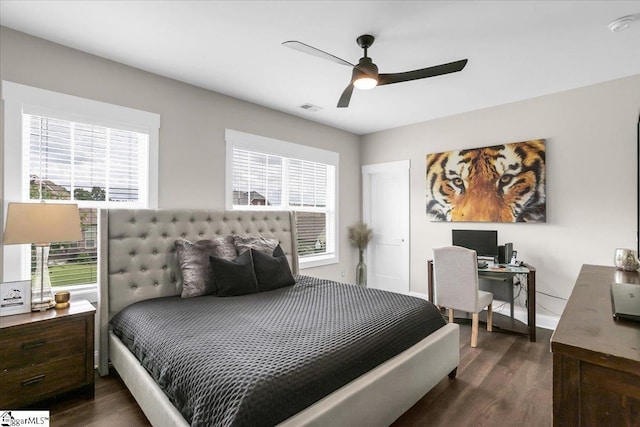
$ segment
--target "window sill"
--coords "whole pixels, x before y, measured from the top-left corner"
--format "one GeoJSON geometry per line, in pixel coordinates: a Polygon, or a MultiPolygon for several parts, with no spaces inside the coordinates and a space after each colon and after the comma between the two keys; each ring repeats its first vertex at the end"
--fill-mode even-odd
{"type": "Polygon", "coordinates": [[[52,287],[52,291],[54,294],[58,291],[67,291],[71,293],[71,301],[81,299],[85,299],[92,303],[98,303],[98,288],[97,284],[85,284],[87,285],[63,286],[58,286],[52,287]]]}
{"type": "Polygon", "coordinates": [[[335,264],[339,262],[337,255],[333,254],[329,255],[319,256],[314,257],[306,258],[308,259],[299,258],[299,266],[300,270],[328,265],[335,264]]]}

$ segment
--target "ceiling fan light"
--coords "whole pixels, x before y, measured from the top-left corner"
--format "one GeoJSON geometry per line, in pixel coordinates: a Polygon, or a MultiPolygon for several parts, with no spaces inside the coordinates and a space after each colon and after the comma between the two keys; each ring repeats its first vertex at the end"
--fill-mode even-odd
{"type": "Polygon", "coordinates": [[[367,76],[363,77],[361,77],[357,79],[353,82],[353,85],[357,88],[363,90],[368,90],[373,88],[377,86],[378,82],[377,80],[371,77],[367,76]]]}

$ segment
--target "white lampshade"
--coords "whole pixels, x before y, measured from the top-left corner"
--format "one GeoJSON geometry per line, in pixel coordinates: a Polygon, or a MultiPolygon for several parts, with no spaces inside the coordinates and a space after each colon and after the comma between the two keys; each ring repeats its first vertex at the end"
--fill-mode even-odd
{"type": "Polygon", "coordinates": [[[17,244],[34,243],[39,244],[69,241],[77,241],[82,239],[80,220],[78,206],[74,204],[38,203],[9,203],[6,224],[3,241],[4,244],[17,244]]]}
{"type": "Polygon", "coordinates": [[[34,312],[51,308],[55,305],[52,292],[50,275],[48,269],[49,243],[56,242],[77,241],[82,239],[81,226],[78,206],[74,204],[46,203],[9,203],[6,224],[3,241],[4,244],[27,244],[32,243],[36,245],[36,267],[31,286],[31,308],[34,312]]]}

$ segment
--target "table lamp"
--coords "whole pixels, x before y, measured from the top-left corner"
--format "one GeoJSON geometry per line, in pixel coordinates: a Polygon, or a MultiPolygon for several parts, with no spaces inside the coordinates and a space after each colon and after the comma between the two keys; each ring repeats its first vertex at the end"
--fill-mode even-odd
{"type": "Polygon", "coordinates": [[[4,244],[22,244],[33,243],[36,247],[36,269],[31,286],[32,302],[31,307],[32,311],[44,311],[54,306],[55,302],[52,294],[50,277],[48,268],[49,244],[53,242],[77,241],[82,239],[78,206],[74,204],[34,203],[9,203],[8,207],[6,224],[3,241],[4,244]]]}

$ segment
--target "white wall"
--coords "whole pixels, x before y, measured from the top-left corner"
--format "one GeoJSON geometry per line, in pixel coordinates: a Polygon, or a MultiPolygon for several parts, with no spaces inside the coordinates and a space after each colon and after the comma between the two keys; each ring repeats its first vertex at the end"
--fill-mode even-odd
{"type": "MultiPolygon", "coordinates": [[[[411,160],[411,291],[426,293],[426,260],[432,258],[432,248],[451,244],[451,229],[457,228],[498,230],[499,243],[512,242],[520,257],[537,268],[537,290],[568,299],[582,264],[612,265],[614,249],[618,247],[636,248],[637,183],[636,178],[636,125],[640,108],[640,74],[631,77],[560,93],[371,134],[363,137],[361,156],[364,165],[406,159],[411,160]],[[528,140],[546,138],[547,178],[547,220],[546,224],[444,223],[429,222],[425,212],[425,154],[528,140]]],[[[559,315],[564,307],[564,301],[537,294],[537,309],[540,314],[559,315]]]]}
{"type": "MultiPolygon", "coordinates": [[[[146,72],[27,35],[1,26],[0,31],[0,79],[156,113],[161,115],[159,162],[159,208],[201,208],[224,209],[225,161],[225,127],[268,137],[338,152],[340,157],[339,174],[338,222],[340,233],[339,250],[341,263],[322,267],[304,270],[305,274],[316,275],[336,280],[355,282],[356,251],[350,245],[346,236],[346,228],[360,219],[359,197],[353,197],[360,194],[360,177],[359,136],[300,118],[146,72]],[[347,275],[343,278],[340,273],[343,268],[347,275]]],[[[0,165],[0,188],[2,188],[2,171],[0,165]]],[[[0,141],[0,147],[4,147],[4,141],[0,141]]]]}

